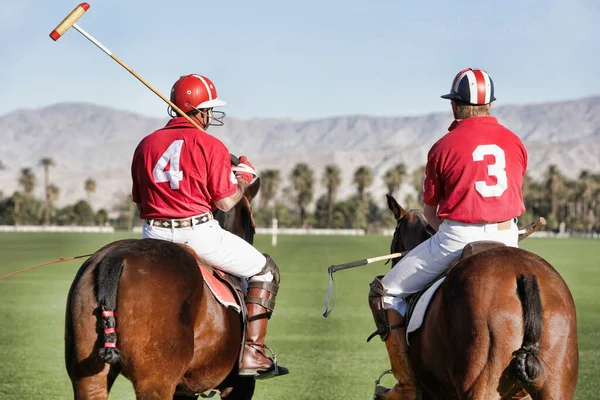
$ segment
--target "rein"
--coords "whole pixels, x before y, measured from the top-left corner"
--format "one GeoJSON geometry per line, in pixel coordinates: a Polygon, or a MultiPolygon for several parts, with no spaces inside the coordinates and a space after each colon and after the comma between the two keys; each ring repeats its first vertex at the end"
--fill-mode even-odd
{"type": "Polygon", "coordinates": [[[60,258],[60,259],[28,267],[22,269],[8,274],[3,276],[0,276],[0,281],[2,280],[21,273],[41,267],[58,263],[70,261],[81,258],[89,257],[93,254],[85,254],[87,255],[82,255],[66,258],[60,258]]]}
{"type": "Polygon", "coordinates": [[[333,275],[336,271],[358,267],[367,265],[375,262],[402,257],[408,253],[408,251],[400,253],[396,253],[355,261],[337,265],[332,265],[328,268],[329,280],[323,315],[325,318],[332,312],[335,305],[335,301],[337,296],[337,287],[333,275]],[[332,287],[335,288],[334,299],[331,308],[329,308],[330,297],[332,289],[332,287]]]}

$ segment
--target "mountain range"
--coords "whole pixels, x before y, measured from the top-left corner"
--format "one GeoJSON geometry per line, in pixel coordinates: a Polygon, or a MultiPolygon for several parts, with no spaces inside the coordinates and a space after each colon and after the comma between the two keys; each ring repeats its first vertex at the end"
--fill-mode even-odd
{"type": "MultiPolygon", "coordinates": [[[[152,118],[129,112],[86,103],[60,103],[37,109],[19,109],[0,117],[0,159],[6,168],[0,172],[0,188],[6,196],[17,189],[17,177],[21,168],[32,167],[38,178],[37,195],[41,197],[43,176],[39,161],[42,157],[52,157],[56,165],[50,169],[50,181],[61,189],[58,205],[63,205],[86,197],[83,183],[89,176],[97,181],[97,192],[91,197],[94,207],[112,207],[116,195],[130,191],[129,168],[132,154],[137,144],[143,137],[164,125],[168,119],[152,118]]],[[[382,201],[385,188],[381,178],[388,168],[400,162],[405,163],[410,171],[424,164],[429,147],[445,133],[452,120],[451,112],[407,117],[391,117],[360,115],[340,116],[310,120],[274,119],[237,119],[227,116],[223,127],[211,127],[209,132],[222,140],[234,155],[246,154],[259,171],[268,168],[279,168],[284,178],[283,187],[288,186],[287,177],[296,162],[306,162],[315,170],[316,198],[324,191],[319,183],[324,166],[334,162],[341,168],[343,181],[339,196],[343,198],[355,191],[351,177],[359,165],[371,165],[376,175],[375,183],[370,189],[375,198],[382,201]]],[[[530,155],[529,174],[538,179],[549,164],[556,164],[565,175],[574,178],[583,170],[600,171],[600,95],[558,102],[493,107],[493,116],[523,139],[530,155]]],[[[407,185],[403,186],[399,198],[413,190],[407,185]]]]}

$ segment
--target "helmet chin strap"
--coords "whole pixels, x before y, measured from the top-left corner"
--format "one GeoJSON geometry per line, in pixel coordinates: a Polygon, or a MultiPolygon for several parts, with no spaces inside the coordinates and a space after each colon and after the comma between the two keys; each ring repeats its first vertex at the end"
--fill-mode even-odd
{"type": "MultiPolygon", "coordinates": [[[[198,121],[205,131],[209,126],[223,126],[224,124],[223,119],[226,115],[226,113],[222,111],[215,111],[211,108],[206,109],[195,109],[199,112],[195,115],[189,115],[192,117],[198,121]],[[207,122],[203,123],[198,116],[199,113],[206,117],[207,122]]],[[[169,106],[168,106],[167,110],[169,115],[173,118],[178,116],[176,112],[169,106]]],[[[188,106],[192,107],[190,103],[187,103],[188,106]]]]}

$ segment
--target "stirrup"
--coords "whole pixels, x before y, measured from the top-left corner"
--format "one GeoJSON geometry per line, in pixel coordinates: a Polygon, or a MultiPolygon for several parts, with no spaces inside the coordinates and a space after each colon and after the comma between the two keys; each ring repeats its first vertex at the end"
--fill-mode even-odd
{"type": "Polygon", "coordinates": [[[383,376],[384,376],[388,374],[392,374],[392,370],[390,369],[389,369],[385,371],[375,380],[374,392],[373,393],[373,400],[378,400],[377,392],[377,388],[383,376]]]}
{"type": "Polygon", "coordinates": [[[268,357],[272,362],[272,367],[264,372],[258,372],[253,378],[257,380],[262,380],[272,378],[277,376],[289,374],[289,370],[283,366],[279,366],[277,360],[277,356],[270,347],[269,348],[265,343],[264,347],[271,353],[272,357],[268,357]]]}
{"type": "Polygon", "coordinates": [[[200,397],[205,398],[211,398],[218,394],[220,394],[220,392],[219,390],[211,389],[209,391],[202,393],[200,393],[200,397]]]}

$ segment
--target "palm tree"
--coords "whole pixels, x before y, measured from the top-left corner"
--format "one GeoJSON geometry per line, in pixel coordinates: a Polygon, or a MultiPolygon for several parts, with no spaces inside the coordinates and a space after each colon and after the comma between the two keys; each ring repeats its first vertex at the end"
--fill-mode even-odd
{"type": "Polygon", "coordinates": [[[279,188],[280,182],[280,171],[273,169],[268,169],[263,171],[260,175],[260,179],[261,183],[260,192],[261,193],[259,207],[263,209],[267,207],[270,202],[275,199],[279,188]]]}
{"type": "Polygon", "coordinates": [[[36,180],[35,175],[30,167],[21,169],[21,174],[18,179],[19,186],[22,186],[25,199],[26,198],[30,198],[35,188],[36,180]]]}
{"type": "Polygon", "coordinates": [[[16,191],[12,194],[12,199],[14,204],[14,208],[13,221],[15,225],[20,225],[21,221],[21,217],[20,213],[21,209],[21,205],[25,198],[20,192],[16,191]]]}
{"type": "Polygon", "coordinates": [[[327,189],[327,195],[326,199],[327,205],[327,227],[331,228],[332,224],[333,214],[333,210],[335,202],[336,193],[341,183],[341,171],[337,165],[331,164],[326,166],[321,182],[327,189]]]}
{"type": "Polygon", "coordinates": [[[560,192],[564,187],[564,178],[555,164],[550,164],[545,174],[545,178],[544,182],[547,193],[547,199],[551,206],[551,214],[557,223],[560,223],[559,208],[561,202],[563,198],[563,193],[560,192]]]}
{"type": "Polygon", "coordinates": [[[59,198],[60,190],[56,185],[52,184],[51,183],[48,187],[48,198],[50,205],[51,210],[55,203],[58,199],[59,198]]]}
{"type": "Polygon", "coordinates": [[[88,200],[88,203],[92,202],[91,201],[91,196],[96,190],[96,181],[92,178],[88,178],[84,183],[84,189],[86,192],[88,200]]]}
{"type": "Polygon", "coordinates": [[[412,177],[412,184],[414,189],[418,195],[417,198],[418,203],[421,204],[423,203],[423,187],[425,176],[425,165],[413,170],[412,177]]]}
{"type": "Polygon", "coordinates": [[[290,174],[290,176],[295,193],[296,221],[297,226],[302,226],[303,224],[305,206],[312,201],[313,195],[313,170],[305,163],[298,163],[293,169],[290,174]]]}
{"type": "Polygon", "coordinates": [[[373,183],[373,173],[372,169],[367,166],[361,166],[355,171],[353,181],[355,185],[356,183],[359,198],[362,202],[364,199],[364,193],[366,188],[370,187],[373,183]]]}
{"type": "Polygon", "coordinates": [[[49,157],[45,157],[40,160],[39,164],[43,167],[44,171],[44,181],[45,203],[44,225],[48,225],[50,217],[50,210],[51,204],[49,196],[50,196],[49,191],[49,168],[55,165],[53,159],[49,157]]]}
{"type": "Polygon", "coordinates": [[[396,191],[398,191],[407,173],[407,170],[405,164],[401,163],[394,166],[387,170],[384,176],[384,182],[388,190],[388,195],[394,196],[396,191]]]}
{"type": "Polygon", "coordinates": [[[577,181],[576,198],[581,205],[581,212],[580,219],[583,224],[584,231],[588,232],[591,227],[589,212],[593,197],[594,187],[594,182],[592,174],[586,170],[582,170],[577,181]]]}
{"type": "Polygon", "coordinates": [[[277,195],[281,181],[280,174],[279,170],[267,169],[262,172],[260,177],[261,179],[261,185],[260,208],[266,208],[271,200],[273,200],[272,210],[271,215],[271,219],[274,220],[277,218],[277,195]]]}

